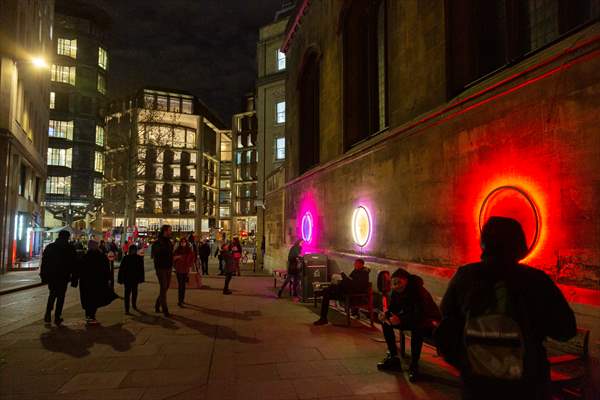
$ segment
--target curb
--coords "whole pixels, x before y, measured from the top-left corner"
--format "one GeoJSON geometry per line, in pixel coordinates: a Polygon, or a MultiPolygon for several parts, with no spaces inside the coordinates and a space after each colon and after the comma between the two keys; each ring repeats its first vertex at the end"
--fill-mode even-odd
{"type": "Polygon", "coordinates": [[[45,285],[46,284],[39,282],[41,283],[37,283],[16,287],[10,288],[8,289],[0,290],[0,296],[3,295],[13,293],[19,291],[37,287],[45,285]]]}

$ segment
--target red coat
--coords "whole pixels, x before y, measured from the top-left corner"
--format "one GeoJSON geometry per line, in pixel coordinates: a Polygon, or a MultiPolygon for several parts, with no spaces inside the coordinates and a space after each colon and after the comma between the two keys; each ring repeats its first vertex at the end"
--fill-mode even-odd
{"type": "Polygon", "coordinates": [[[194,264],[195,260],[195,255],[191,247],[187,246],[188,247],[179,247],[175,250],[174,255],[174,263],[175,269],[177,273],[188,273],[194,264]]]}

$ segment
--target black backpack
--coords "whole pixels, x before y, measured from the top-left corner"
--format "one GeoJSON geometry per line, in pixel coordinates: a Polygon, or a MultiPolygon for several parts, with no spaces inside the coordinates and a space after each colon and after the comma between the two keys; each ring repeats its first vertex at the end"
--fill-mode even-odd
{"type": "Polygon", "coordinates": [[[471,298],[471,306],[467,309],[463,335],[466,362],[470,375],[498,380],[513,381],[522,379],[524,374],[524,364],[525,344],[522,328],[517,320],[518,302],[518,297],[515,291],[510,288],[507,281],[500,280],[480,288],[478,295],[471,298]]]}

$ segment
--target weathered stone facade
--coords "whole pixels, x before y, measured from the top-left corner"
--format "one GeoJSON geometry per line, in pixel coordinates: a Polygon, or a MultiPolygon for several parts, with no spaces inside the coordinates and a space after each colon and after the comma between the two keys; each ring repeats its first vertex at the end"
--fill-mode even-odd
{"type": "Polygon", "coordinates": [[[456,266],[479,259],[479,219],[484,199],[495,189],[506,186],[520,189],[533,201],[538,217],[538,242],[525,262],[550,272],[561,284],[578,315],[578,323],[598,332],[600,325],[600,211],[600,110],[600,24],[592,23],[519,60],[479,79],[455,97],[448,95],[448,70],[446,12],[443,1],[387,1],[386,6],[388,128],[344,151],[344,44],[340,26],[347,3],[342,1],[315,1],[300,3],[301,25],[289,23],[286,43],[288,60],[286,141],[288,146],[285,187],[267,193],[265,217],[267,234],[266,265],[268,269],[282,267],[291,242],[301,234],[298,224],[307,209],[314,217],[314,236],[305,251],[327,253],[331,269],[350,269],[352,257],[363,255],[372,268],[372,273],[402,265],[423,276],[427,285],[439,299],[456,266]],[[314,168],[300,174],[298,80],[302,73],[302,60],[308,49],[319,53],[319,162],[314,168]],[[372,215],[373,233],[364,249],[354,244],[351,228],[352,213],[358,205],[368,206],[372,215]]]}

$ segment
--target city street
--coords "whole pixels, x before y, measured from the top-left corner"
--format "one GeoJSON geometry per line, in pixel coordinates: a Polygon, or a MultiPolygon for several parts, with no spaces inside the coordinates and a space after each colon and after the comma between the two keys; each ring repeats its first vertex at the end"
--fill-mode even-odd
{"type": "Polygon", "coordinates": [[[235,276],[232,282],[233,296],[222,296],[223,279],[214,275],[216,265],[211,265],[211,275],[203,281],[204,288],[188,290],[185,309],[176,306],[176,290],[169,290],[169,303],[174,317],[167,319],[153,311],[157,287],[153,273],[147,270],[147,282],[141,286],[139,305],[141,312],[131,316],[124,316],[121,299],[99,310],[97,316],[102,326],[85,327],[77,290],[69,288],[64,314],[65,322],[62,327],[44,325],[42,318],[47,291],[45,286],[0,296],[2,319],[0,330],[0,368],[2,399],[148,399],[326,399],[449,399],[458,398],[458,381],[455,374],[444,366],[429,347],[425,347],[421,363],[423,376],[420,382],[411,385],[404,373],[385,373],[377,371],[376,364],[386,352],[379,331],[353,319],[351,328],[344,325],[345,318],[335,310],[330,312],[332,324],[320,327],[311,324],[318,317],[311,304],[305,305],[286,298],[277,299],[271,276],[235,276]]]}

